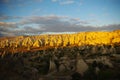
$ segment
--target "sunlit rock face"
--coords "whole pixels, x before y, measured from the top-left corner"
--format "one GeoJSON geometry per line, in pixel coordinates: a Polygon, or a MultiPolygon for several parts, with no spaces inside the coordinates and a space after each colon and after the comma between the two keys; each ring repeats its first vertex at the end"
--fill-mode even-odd
{"type": "MultiPolygon", "coordinates": [[[[55,34],[49,35],[45,34],[47,35],[31,36],[21,36],[10,38],[0,38],[0,49],[2,52],[6,51],[6,49],[9,51],[15,53],[13,52],[21,51],[25,51],[41,49],[54,48],[60,47],[75,46],[82,46],[87,45],[89,48],[89,45],[96,46],[101,46],[101,49],[100,49],[103,53],[103,54],[107,52],[108,50],[104,47],[107,45],[115,46],[113,45],[119,46],[120,44],[120,30],[117,30],[109,32],[105,31],[101,31],[89,32],[84,32],[69,34],[55,34]],[[9,50],[8,49],[9,47],[9,50]]],[[[95,47],[93,48],[92,49],[93,53],[94,53],[99,49],[95,47]]],[[[114,51],[113,46],[110,50],[110,52],[113,52],[114,51]]]]}

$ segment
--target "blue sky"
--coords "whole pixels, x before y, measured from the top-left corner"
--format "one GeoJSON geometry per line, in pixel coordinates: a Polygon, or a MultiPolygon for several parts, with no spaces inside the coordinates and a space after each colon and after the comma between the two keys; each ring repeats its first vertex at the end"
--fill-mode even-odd
{"type": "Polygon", "coordinates": [[[120,8],[120,0],[0,0],[0,35],[7,35],[8,33],[12,35],[17,35],[21,33],[24,33],[29,32],[27,33],[36,32],[45,32],[43,31],[50,32],[63,32],[68,31],[66,32],[73,31],[82,31],[97,30],[101,30],[105,29],[107,30],[120,29],[120,8]],[[113,28],[114,24],[116,27],[113,28]]]}

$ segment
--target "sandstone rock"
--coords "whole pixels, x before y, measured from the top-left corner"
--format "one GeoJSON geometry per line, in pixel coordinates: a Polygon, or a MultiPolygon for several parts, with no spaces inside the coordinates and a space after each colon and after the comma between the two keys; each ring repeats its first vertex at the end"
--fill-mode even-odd
{"type": "Polygon", "coordinates": [[[66,68],[64,64],[61,64],[59,68],[59,71],[62,72],[66,70],[66,68]]]}
{"type": "Polygon", "coordinates": [[[83,59],[79,59],[77,62],[76,67],[76,71],[80,73],[81,75],[85,74],[83,73],[88,70],[88,66],[83,59]]]}
{"type": "Polygon", "coordinates": [[[49,72],[55,72],[56,71],[56,67],[55,63],[51,60],[50,59],[49,68],[49,72]]]}

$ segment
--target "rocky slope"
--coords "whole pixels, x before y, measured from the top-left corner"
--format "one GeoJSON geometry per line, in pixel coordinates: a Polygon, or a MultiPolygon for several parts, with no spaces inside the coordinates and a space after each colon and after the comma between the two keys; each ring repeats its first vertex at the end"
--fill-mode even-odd
{"type": "Polygon", "coordinates": [[[5,54],[0,56],[0,80],[62,80],[60,79],[67,80],[76,80],[76,78],[85,80],[119,80],[120,70],[120,56],[119,52],[116,51],[116,47],[106,46],[82,46],[80,47],[74,47],[54,48],[49,49],[45,50],[40,50],[32,52],[18,52],[14,54],[5,54]]]}
{"type": "Polygon", "coordinates": [[[109,32],[105,31],[101,31],[87,32],[83,32],[71,34],[61,34],[47,35],[31,36],[22,36],[7,38],[8,37],[4,38],[0,38],[0,53],[1,55],[4,51],[5,53],[7,52],[11,52],[13,53],[22,51],[21,52],[32,50],[40,50],[48,48],[57,47],[55,48],[59,47],[74,46],[92,45],[111,45],[111,46],[115,45],[119,46],[120,44],[120,30],[114,30],[116,31],[111,31],[109,32]]]}
{"type": "Polygon", "coordinates": [[[119,80],[120,70],[120,30],[116,30],[116,31],[107,32],[103,31],[102,32],[98,31],[94,32],[83,32],[72,34],[49,35],[33,36],[27,36],[9,37],[0,38],[0,80],[82,80],[119,80]]]}

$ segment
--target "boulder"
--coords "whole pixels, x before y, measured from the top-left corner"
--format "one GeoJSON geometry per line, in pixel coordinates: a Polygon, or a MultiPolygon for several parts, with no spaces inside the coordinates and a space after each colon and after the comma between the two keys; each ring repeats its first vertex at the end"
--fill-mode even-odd
{"type": "Polygon", "coordinates": [[[88,70],[88,66],[83,59],[79,59],[76,64],[76,71],[80,73],[82,76],[84,73],[85,72],[88,70]]]}
{"type": "Polygon", "coordinates": [[[66,70],[66,66],[63,64],[61,64],[59,68],[59,71],[62,72],[66,70]]]}

